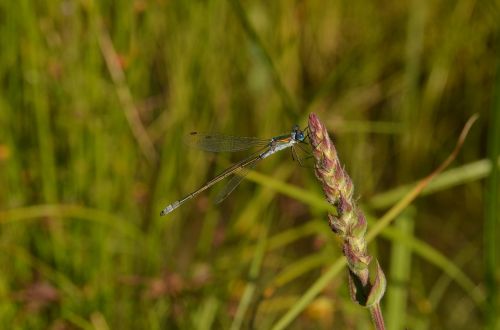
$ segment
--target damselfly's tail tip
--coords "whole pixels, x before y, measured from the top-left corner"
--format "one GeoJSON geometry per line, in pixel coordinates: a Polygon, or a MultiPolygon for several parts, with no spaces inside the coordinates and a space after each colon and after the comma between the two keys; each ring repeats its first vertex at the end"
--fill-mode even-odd
{"type": "Polygon", "coordinates": [[[160,216],[164,216],[168,214],[173,211],[174,207],[173,209],[170,205],[164,209],[160,212],[160,216]]]}
{"type": "Polygon", "coordinates": [[[164,216],[171,212],[174,209],[169,205],[160,212],[160,216],[164,216]]]}
{"type": "Polygon", "coordinates": [[[171,213],[173,209],[172,208],[170,209],[165,209],[161,210],[160,215],[160,217],[162,217],[170,213],[170,211],[171,213]]]}
{"type": "Polygon", "coordinates": [[[178,201],[171,204],[166,207],[160,212],[160,216],[164,216],[168,214],[178,207],[180,205],[179,201],[178,201]]]}

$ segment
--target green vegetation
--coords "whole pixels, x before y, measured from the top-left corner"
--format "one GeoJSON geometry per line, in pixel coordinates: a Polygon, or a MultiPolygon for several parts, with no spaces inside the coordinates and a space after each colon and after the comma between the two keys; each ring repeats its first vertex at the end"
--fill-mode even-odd
{"type": "Polygon", "coordinates": [[[368,312],[351,301],[347,288],[346,266],[338,242],[327,225],[326,212],[329,208],[311,168],[298,166],[285,151],[262,162],[246,181],[221,205],[211,203],[219,187],[206,192],[165,217],[158,217],[161,208],[185,195],[246,154],[214,155],[186,148],[181,138],[191,130],[266,137],[289,131],[295,122],[304,128],[308,114],[314,110],[328,127],[369,220],[369,229],[421,179],[434,170],[451,153],[463,125],[474,112],[481,116],[470,132],[457,159],[395,221],[370,240],[370,251],[380,262],[388,278],[388,291],[381,304],[388,324],[409,329],[494,329],[500,321],[498,314],[499,174],[491,159],[498,159],[500,126],[499,1],[392,2],[346,1],[122,1],[65,0],[43,2],[20,0],[0,3],[0,329],[227,329],[256,328],[363,329],[371,327],[368,312]]]}

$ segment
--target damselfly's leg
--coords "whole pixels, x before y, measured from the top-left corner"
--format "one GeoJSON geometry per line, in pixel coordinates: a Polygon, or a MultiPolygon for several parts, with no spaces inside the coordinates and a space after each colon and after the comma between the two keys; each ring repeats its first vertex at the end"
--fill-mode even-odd
{"type": "Polygon", "coordinates": [[[308,166],[303,163],[303,160],[306,160],[311,158],[314,156],[309,152],[308,152],[299,144],[297,144],[303,151],[309,154],[307,157],[299,157],[296,150],[294,146],[291,147],[291,151],[294,161],[297,160],[297,161],[301,167],[310,168],[314,168],[314,166],[308,166]]]}

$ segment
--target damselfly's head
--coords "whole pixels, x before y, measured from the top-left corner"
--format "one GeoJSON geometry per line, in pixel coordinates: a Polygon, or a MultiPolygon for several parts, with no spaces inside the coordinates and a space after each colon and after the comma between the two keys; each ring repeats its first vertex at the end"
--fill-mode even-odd
{"type": "Polygon", "coordinates": [[[298,125],[295,125],[292,130],[292,138],[297,141],[302,142],[305,140],[305,135],[303,131],[302,131],[298,125]]]}

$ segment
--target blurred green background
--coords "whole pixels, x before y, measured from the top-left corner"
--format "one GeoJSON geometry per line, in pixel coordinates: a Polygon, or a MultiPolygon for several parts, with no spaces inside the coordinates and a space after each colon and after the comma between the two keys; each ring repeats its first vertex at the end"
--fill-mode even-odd
{"type": "Polygon", "coordinates": [[[295,122],[305,128],[309,112],[316,112],[329,129],[371,225],[403,197],[409,186],[433,171],[452,151],[464,122],[475,112],[481,116],[471,131],[456,161],[427,190],[370,244],[370,253],[378,258],[388,278],[388,290],[381,304],[389,329],[494,329],[497,318],[499,183],[498,173],[490,160],[498,156],[500,136],[500,84],[498,62],[500,7],[498,1],[254,1],[111,1],[73,0],[40,2],[21,0],[0,2],[0,329],[279,329],[369,329],[370,314],[349,299],[345,266],[331,268],[341,257],[340,241],[329,231],[321,189],[311,168],[299,166],[286,151],[268,159],[221,205],[212,204],[217,188],[207,191],[166,217],[158,217],[162,207],[190,192],[246,154],[214,155],[187,148],[181,141],[190,130],[265,137],[288,132],[295,122]],[[317,282],[325,273],[329,280],[317,282]]]}

